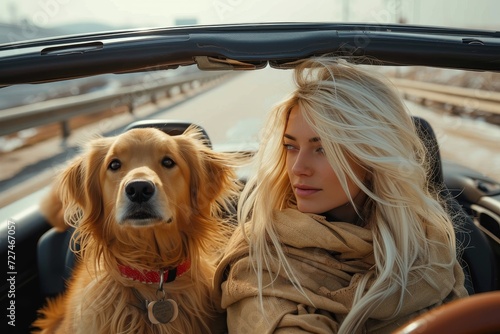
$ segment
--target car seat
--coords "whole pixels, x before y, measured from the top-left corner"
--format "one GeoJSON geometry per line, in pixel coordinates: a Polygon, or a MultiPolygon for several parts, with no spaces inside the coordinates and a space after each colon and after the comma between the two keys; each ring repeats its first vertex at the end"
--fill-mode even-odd
{"type": "Polygon", "coordinates": [[[76,257],[72,250],[71,244],[77,247],[72,240],[72,236],[75,228],[71,227],[65,231],[61,232],[53,228],[44,233],[38,242],[37,251],[38,270],[40,283],[40,289],[42,297],[54,297],[64,291],[66,286],[66,282],[70,277],[75,264],[76,257]]]}
{"type": "Polygon", "coordinates": [[[445,184],[444,179],[441,157],[438,143],[434,132],[430,124],[424,119],[417,117],[413,117],[417,132],[427,148],[427,153],[431,160],[431,171],[429,177],[429,185],[436,189],[440,190],[440,194],[445,200],[448,211],[452,218],[455,228],[458,255],[460,263],[464,271],[466,279],[465,285],[470,295],[483,292],[491,291],[497,289],[496,284],[498,270],[493,251],[485,235],[475,224],[472,218],[465,212],[460,204],[451,194],[445,184]]]}

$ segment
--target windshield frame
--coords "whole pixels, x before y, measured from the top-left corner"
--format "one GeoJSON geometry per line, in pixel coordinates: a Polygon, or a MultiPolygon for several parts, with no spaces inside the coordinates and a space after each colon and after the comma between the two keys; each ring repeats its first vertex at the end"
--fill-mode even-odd
{"type": "Polygon", "coordinates": [[[259,69],[269,65],[276,68],[291,68],[296,60],[326,54],[348,58],[352,61],[366,64],[398,66],[427,66],[444,68],[500,72],[500,32],[496,31],[388,24],[285,23],[265,23],[203,26],[190,26],[155,29],[140,29],[77,35],[20,42],[0,45],[0,87],[17,84],[49,82],[110,73],[122,73],[166,69],[195,64],[202,70],[248,70],[259,69]]]}

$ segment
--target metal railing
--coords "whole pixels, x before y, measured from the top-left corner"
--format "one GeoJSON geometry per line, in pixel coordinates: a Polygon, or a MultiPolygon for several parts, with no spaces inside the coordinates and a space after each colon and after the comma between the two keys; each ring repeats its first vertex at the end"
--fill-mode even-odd
{"type": "Polygon", "coordinates": [[[55,123],[61,123],[64,137],[69,136],[69,131],[68,121],[74,117],[92,114],[108,110],[113,110],[126,106],[131,113],[137,105],[146,102],[155,102],[158,95],[162,94],[168,97],[171,91],[176,87],[182,92],[196,85],[203,85],[225,76],[228,72],[201,72],[166,81],[150,82],[121,87],[110,93],[104,89],[81,95],[59,98],[0,110],[0,136],[11,134],[23,130],[55,123]]]}
{"type": "MultiPolygon", "coordinates": [[[[69,136],[69,131],[68,121],[75,117],[92,114],[108,110],[113,110],[126,106],[131,113],[140,103],[155,102],[157,97],[162,94],[168,97],[171,91],[176,87],[183,92],[196,84],[202,85],[225,76],[229,72],[201,72],[170,80],[144,83],[121,87],[112,92],[101,90],[81,95],[59,98],[11,108],[0,110],[0,136],[11,134],[22,130],[54,123],[61,123],[64,138],[69,136]]],[[[430,101],[448,105],[457,108],[472,110],[495,115],[500,115],[500,93],[474,89],[447,86],[438,84],[393,78],[394,84],[407,96],[416,97],[423,103],[430,101]]]]}
{"type": "Polygon", "coordinates": [[[390,79],[397,87],[401,91],[407,96],[415,97],[419,99],[422,104],[429,102],[436,102],[441,104],[450,106],[452,110],[459,112],[458,109],[462,109],[464,113],[472,114],[470,113],[490,114],[493,116],[500,115],[500,93],[498,92],[451,86],[433,83],[395,78],[390,79]]]}

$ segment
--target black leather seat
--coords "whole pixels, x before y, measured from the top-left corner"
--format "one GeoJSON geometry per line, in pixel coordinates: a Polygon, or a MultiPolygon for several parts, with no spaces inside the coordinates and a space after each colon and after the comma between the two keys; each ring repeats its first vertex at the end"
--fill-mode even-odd
{"type": "Polygon", "coordinates": [[[466,287],[470,295],[471,294],[491,291],[496,289],[496,278],[498,274],[498,270],[493,251],[484,233],[475,225],[473,220],[463,209],[459,202],[452,197],[446,186],[444,181],[441,157],[438,143],[434,132],[430,124],[425,120],[416,116],[413,119],[420,137],[427,148],[429,156],[431,157],[432,171],[429,177],[430,186],[436,187],[445,199],[455,227],[457,246],[459,254],[459,259],[466,277],[466,287]]]}
{"type": "Polygon", "coordinates": [[[64,232],[60,232],[53,228],[48,231],[39,239],[37,259],[38,261],[38,270],[40,281],[40,288],[42,296],[47,297],[54,297],[64,291],[66,286],[66,282],[70,277],[75,264],[75,255],[71,249],[72,241],[72,235],[74,232],[74,228],[70,228],[64,232]]]}

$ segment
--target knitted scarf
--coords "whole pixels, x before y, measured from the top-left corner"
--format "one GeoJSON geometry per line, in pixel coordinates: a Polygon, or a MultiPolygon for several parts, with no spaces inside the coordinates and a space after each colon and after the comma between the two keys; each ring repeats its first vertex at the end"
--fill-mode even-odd
{"type": "MultiPolygon", "coordinates": [[[[215,287],[223,309],[227,310],[228,333],[293,333],[297,332],[322,333],[336,333],[341,323],[353,306],[354,296],[361,281],[366,274],[370,276],[366,289],[373,283],[375,275],[372,234],[370,229],[343,222],[327,222],[323,216],[302,213],[294,209],[286,209],[274,213],[273,224],[289,262],[305,294],[300,293],[277,262],[271,263],[272,276],[265,269],[263,275],[263,301],[265,313],[261,313],[261,304],[258,295],[258,281],[248,256],[249,247],[240,228],[237,229],[216,272],[215,287]]],[[[431,255],[433,265],[426,271],[425,278],[417,277],[410,272],[410,281],[403,294],[403,305],[398,307],[401,290],[385,299],[382,303],[372,310],[362,329],[371,333],[386,333],[401,326],[413,317],[444,302],[466,296],[463,271],[444,246],[433,249],[431,255]],[[452,266],[440,266],[450,262],[452,266]]],[[[445,237],[438,234],[432,227],[427,227],[427,238],[444,242],[445,237]]]]}

